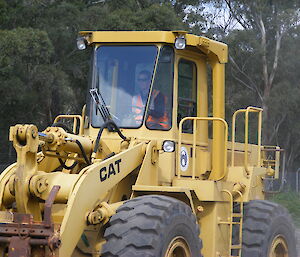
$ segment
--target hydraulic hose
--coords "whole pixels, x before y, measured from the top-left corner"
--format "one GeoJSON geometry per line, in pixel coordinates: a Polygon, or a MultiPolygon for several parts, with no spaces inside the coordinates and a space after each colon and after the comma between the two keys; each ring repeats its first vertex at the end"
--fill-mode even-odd
{"type": "Polygon", "coordinates": [[[76,142],[76,143],[80,149],[83,157],[86,163],[86,164],[90,165],[91,163],[89,159],[88,159],[85,151],[82,145],[79,140],[74,141],[76,142]]]}
{"type": "MultiPolygon", "coordinates": [[[[75,141],[78,146],[85,161],[87,165],[90,165],[91,163],[87,156],[81,143],[79,140],[75,140],[75,141]]],[[[69,170],[73,169],[77,164],[77,161],[76,161],[70,166],[65,165],[65,164],[60,157],[59,159],[58,157],[61,166],[66,169],[69,170]]]]}
{"type": "Polygon", "coordinates": [[[76,161],[70,166],[65,165],[65,164],[61,158],[58,158],[59,161],[61,166],[65,169],[70,170],[74,168],[77,164],[77,161],[76,161]]]}
{"type": "Polygon", "coordinates": [[[115,132],[117,132],[120,137],[125,141],[128,140],[122,133],[119,128],[115,123],[114,121],[110,120],[107,121],[103,124],[99,130],[96,140],[94,148],[93,153],[96,153],[99,146],[99,144],[101,137],[102,134],[104,129],[106,128],[110,128],[108,127],[111,126],[113,127],[115,132]]]}

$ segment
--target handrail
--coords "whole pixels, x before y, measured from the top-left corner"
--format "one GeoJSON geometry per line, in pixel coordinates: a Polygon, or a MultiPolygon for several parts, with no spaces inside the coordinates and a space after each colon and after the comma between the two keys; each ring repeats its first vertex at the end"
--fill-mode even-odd
{"type": "MultiPolygon", "coordinates": [[[[269,165],[275,167],[274,168],[275,172],[274,178],[277,179],[279,178],[279,170],[280,156],[280,152],[284,152],[284,149],[280,149],[280,147],[278,146],[262,146],[261,148],[261,152],[275,152],[275,159],[272,160],[268,159],[262,161],[269,162],[269,164],[273,161],[274,163],[273,165],[269,165]]],[[[264,165],[264,163],[261,164],[264,165]]]]}
{"type": "MultiPolygon", "coordinates": [[[[180,121],[179,125],[179,129],[178,150],[178,161],[180,162],[181,153],[180,152],[182,141],[182,126],[185,121],[189,120],[193,120],[193,148],[192,159],[193,157],[192,164],[192,179],[195,179],[195,172],[196,164],[195,166],[196,158],[196,153],[197,125],[197,120],[210,121],[217,121],[223,123],[225,129],[224,134],[224,174],[219,178],[215,180],[219,180],[223,178],[227,175],[227,150],[228,130],[228,125],[226,121],[224,119],[215,117],[185,117],[180,121]]],[[[181,172],[180,165],[178,165],[178,178],[182,177],[181,176],[181,172]]]]}
{"type": "MultiPolygon", "coordinates": [[[[264,189],[264,192],[269,194],[273,194],[282,192],[284,185],[285,181],[286,182],[285,178],[285,174],[286,168],[285,170],[286,162],[286,154],[284,149],[280,149],[280,148],[276,146],[277,149],[275,150],[278,155],[279,156],[275,158],[275,161],[278,161],[279,164],[279,159],[280,157],[279,153],[282,152],[283,154],[283,158],[281,168],[282,172],[280,185],[278,190],[274,190],[273,186],[272,189],[272,190],[273,191],[264,189]]],[[[276,173],[276,168],[275,170],[275,174],[274,178],[270,178],[266,177],[263,179],[267,181],[273,180],[279,178],[279,165],[278,166],[278,176],[276,173]]]]}
{"type": "Polygon", "coordinates": [[[244,158],[244,167],[247,174],[249,176],[250,172],[248,168],[248,156],[249,126],[249,112],[254,112],[258,113],[258,147],[257,162],[257,166],[260,166],[261,152],[261,143],[262,117],[262,113],[263,109],[261,108],[249,106],[247,109],[242,109],[238,110],[233,114],[232,121],[232,136],[231,157],[231,166],[234,167],[234,163],[235,133],[235,128],[236,118],[237,114],[241,113],[245,113],[245,137],[244,158]]]}
{"type": "Polygon", "coordinates": [[[83,135],[83,119],[81,115],[59,115],[55,118],[54,123],[58,122],[59,119],[63,119],[64,118],[69,119],[73,119],[73,133],[76,134],[77,122],[78,119],[79,121],[79,135],[83,135]]]}

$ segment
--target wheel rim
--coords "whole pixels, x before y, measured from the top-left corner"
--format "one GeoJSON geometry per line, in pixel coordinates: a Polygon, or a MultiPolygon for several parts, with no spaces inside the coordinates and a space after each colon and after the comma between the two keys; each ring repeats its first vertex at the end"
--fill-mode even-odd
{"type": "Polygon", "coordinates": [[[269,257],[289,257],[288,252],[288,247],[287,243],[285,239],[282,235],[279,235],[273,239],[269,255],[269,257]]]}
{"type": "Polygon", "coordinates": [[[170,243],[168,247],[166,252],[165,257],[192,257],[191,254],[190,249],[187,243],[183,237],[175,237],[170,243]]]}

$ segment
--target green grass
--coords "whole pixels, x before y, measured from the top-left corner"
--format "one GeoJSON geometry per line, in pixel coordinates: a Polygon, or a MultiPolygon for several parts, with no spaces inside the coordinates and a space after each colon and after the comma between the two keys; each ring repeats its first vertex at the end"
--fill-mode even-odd
{"type": "Polygon", "coordinates": [[[288,209],[294,220],[295,225],[298,227],[300,227],[300,194],[295,192],[289,191],[290,192],[285,192],[279,193],[273,196],[270,200],[282,205],[288,209]]]}

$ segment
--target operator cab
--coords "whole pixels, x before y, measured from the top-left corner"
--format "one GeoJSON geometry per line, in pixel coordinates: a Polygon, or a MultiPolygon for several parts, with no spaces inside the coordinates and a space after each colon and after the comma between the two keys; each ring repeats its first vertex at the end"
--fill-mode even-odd
{"type": "MultiPolygon", "coordinates": [[[[198,36],[187,34],[183,31],[161,32],[147,31],[117,32],[95,31],[82,31],[77,43],[79,49],[84,49],[88,45],[94,46],[91,87],[103,100],[103,104],[110,114],[110,118],[122,129],[138,129],[142,127],[152,130],[170,131],[173,127],[177,131],[179,122],[185,117],[208,117],[207,82],[206,75],[207,57],[216,59],[218,63],[225,63],[227,59],[227,48],[224,44],[198,36]]],[[[95,101],[90,101],[87,107],[90,124],[95,128],[101,127],[105,122],[95,101]]],[[[183,125],[182,132],[193,133],[192,121],[186,121],[183,125]]]]}
{"type": "MultiPolygon", "coordinates": [[[[188,34],[182,31],[81,31],[77,42],[80,50],[89,45],[93,47],[93,59],[91,84],[89,92],[85,123],[87,135],[96,135],[99,127],[104,139],[113,140],[119,136],[111,131],[123,132],[126,137],[141,140],[156,140],[158,148],[170,154],[159,156],[164,159],[159,163],[166,163],[168,158],[170,165],[174,165],[172,155],[176,153],[176,173],[180,176],[186,176],[197,177],[209,175],[212,179],[218,179],[223,176],[226,163],[225,144],[226,123],[223,119],[225,111],[224,96],[224,72],[227,59],[227,45],[199,36],[188,34]],[[211,75],[213,99],[212,104],[212,117],[208,117],[208,89],[207,68],[210,64],[212,71],[211,75]],[[212,125],[212,142],[208,139],[209,121],[212,125]],[[109,128],[106,123],[112,121],[116,124],[117,128],[109,128]],[[214,167],[210,166],[213,161],[214,167]],[[164,147],[168,145],[172,147],[164,147]]],[[[173,174],[170,170],[169,181],[173,174]]],[[[119,152],[120,148],[113,151],[119,152]]]]}

